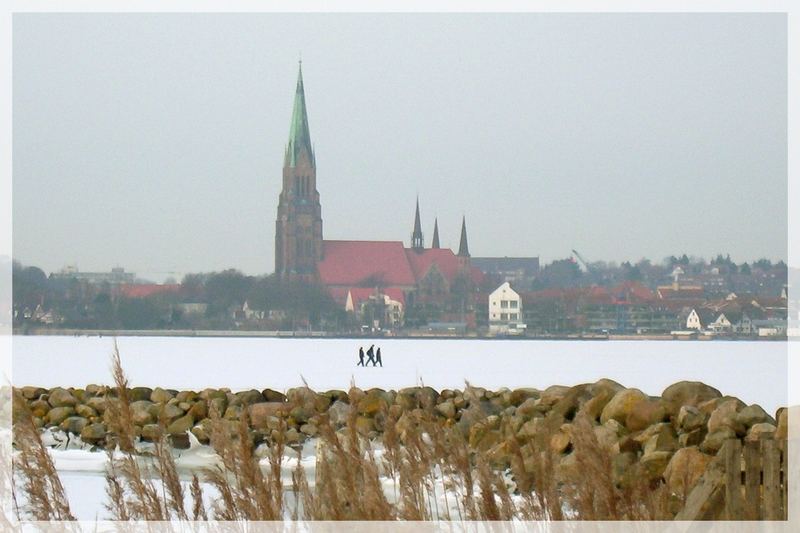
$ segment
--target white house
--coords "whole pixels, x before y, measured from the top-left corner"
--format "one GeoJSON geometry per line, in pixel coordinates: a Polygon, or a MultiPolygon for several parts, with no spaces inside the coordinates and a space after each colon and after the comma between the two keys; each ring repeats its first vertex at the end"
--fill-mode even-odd
{"type": "Polygon", "coordinates": [[[709,323],[707,329],[717,333],[732,332],[732,324],[728,318],[726,317],[724,313],[721,313],[713,322],[709,323]]]}
{"type": "Polygon", "coordinates": [[[692,309],[688,316],[686,320],[686,328],[689,329],[699,330],[702,329],[701,319],[699,315],[695,309],[692,309]]]}
{"type": "Polygon", "coordinates": [[[523,319],[522,310],[522,301],[520,296],[517,292],[513,290],[508,282],[504,282],[488,296],[488,307],[489,329],[490,334],[503,334],[508,333],[512,330],[517,333],[525,327],[521,325],[523,319]]]}

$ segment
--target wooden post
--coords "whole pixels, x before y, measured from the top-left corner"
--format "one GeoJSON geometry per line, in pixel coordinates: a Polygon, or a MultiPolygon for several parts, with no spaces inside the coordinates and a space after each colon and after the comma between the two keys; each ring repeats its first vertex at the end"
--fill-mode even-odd
{"type": "Polygon", "coordinates": [[[761,468],[760,445],[759,441],[746,441],[744,450],[745,470],[745,505],[744,520],[758,520],[761,518],[760,507],[761,493],[760,495],[761,479],[761,468]]]}
{"type": "Polygon", "coordinates": [[[789,473],[788,464],[788,440],[779,440],[779,447],[781,454],[781,485],[782,499],[783,513],[782,520],[788,520],[788,498],[789,488],[788,471],[789,473]]]}
{"type": "Polygon", "coordinates": [[[778,449],[775,440],[770,438],[762,441],[762,453],[764,469],[764,519],[769,520],[780,520],[784,517],[781,509],[782,499],[780,489],[780,458],[778,449]]]}
{"type": "Polygon", "coordinates": [[[741,492],[741,442],[737,439],[729,439],[724,443],[723,450],[725,465],[725,504],[726,518],[729,520],[742,520],[743,510],[741,492]]]}

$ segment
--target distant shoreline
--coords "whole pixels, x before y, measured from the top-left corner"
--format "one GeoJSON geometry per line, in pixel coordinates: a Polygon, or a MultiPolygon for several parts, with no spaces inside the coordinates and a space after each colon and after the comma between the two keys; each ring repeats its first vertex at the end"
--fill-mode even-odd
{"type": "Polygon", "coordinates": [[[339,339],[388,339],[425,340],[480,340],[539,341],[543,340],[564,341],[598,341],[615,340],[638,341],[699,341],[704,342],[713,340],[724,341],[786,341],[788,337],[742,337],[701,335],[693,337],[677,336],[669,334],[627,334],[579,334],[524,336],[481,336],[477,334],[467,335],[456,335],[429,333],[416,333],[385,335],[358,335],[320,331],[288,331],[228,330],[124,330],[32,328],[26,331],[13,330],[13,336],[68,336],[101,337],[184,337],[211,338],[215,337],[230,338],[339,339]]]}

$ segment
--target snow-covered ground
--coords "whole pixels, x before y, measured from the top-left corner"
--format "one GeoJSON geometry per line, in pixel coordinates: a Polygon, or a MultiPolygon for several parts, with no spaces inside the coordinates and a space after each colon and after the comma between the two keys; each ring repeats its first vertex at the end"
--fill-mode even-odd
{"type": "MultiPolygon", "coordinates": [[[[207,387],[227,387],[233,390],[268,387],[279,390],[302,385],[304,379],[313,389],[348,388],[352,380],[360,387],[402,388],[423,382],[436,388],[462,388],[466,382],[489,388],[525,386],[543,388],[556,384],[571,385],[606,377],[656,396],[667,386],[679,380],[700,380],[748,403],[758,403],[770,413],[797,397],[788,398],[788,342],[548,341],[361,339],[191,338],[179,337],[121,337],[117,338],[123,365],[132,385],[198,390],[207,387]],[[358,346],[374,343],[382,348],[384,368],[356,368],[358,346]]],[[[110,359],[114,339],[103,337],[12,337],[12,373],[14,385],[63,386],[84,386],[90,383],[111,384],[110,359]]],[[[106,454],[81,449],[53,450],[53,454],[74,512],[82,520],[106,519],[109,513],[104,509],[106,454]]],[[[177,452],[176,463],[184,474],[212,463],[213,458],[207,446],[177,452]]],[[[313,481],[314,451],[312,444],[303,451],[303,464],[313,481]]],[[[283,462],[286,487],[298,458],[287,455],[283,462]]],[[[388,497],[394,492],[393,483],[387,479],[384,487],[388,497]]],[[[206,499],[213,499],[213,488],[205,486],[206,499]]]]}
{"type": "MultiPolygon", "coordinates": [[[[463,388],[465,381],[488,388],[509,387],[547,387],[554,384],[571,385],[609,377],[628,387],[636,387],[651,395],[659,395],[667,385],[683,380],[699,380],[718,388],[724,394],[735,395],[747,403],[758,403],[769,412],[787,404],[788,342],[705,341],[586,341],[351,339],[206,338],[176,337],[121,337],[117,338],[123,365],[132,385],[184,389],[227,387],[233,390],[273,388],[279,390],[302,385],[303,378],[313,390],[348,389],[352,380],[360,387],[402,388],[423,382],[435,388],[463,388]],[[356,367],[358,347],[374,343],[382,349],[384,368],[356,367]]],[[[113,340],[107,337],[14,336],[12,343],[12,373],[14,385],[65,386],[111,383],[109,366],[113,340]]]]}

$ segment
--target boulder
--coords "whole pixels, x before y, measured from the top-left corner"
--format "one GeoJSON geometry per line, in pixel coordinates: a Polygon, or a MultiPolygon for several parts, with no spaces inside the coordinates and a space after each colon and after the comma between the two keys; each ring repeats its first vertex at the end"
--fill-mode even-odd
{"type": "Polygon", "coordinates": [[[680,408],[676,421],[679,430],[686,433],[692,432],[705,426],[707,422],[707,416],[702,413],[696,406],[686,405],[680,408]]]}
{"type": "Polygon", "coordinates": [[[156,404],[154,404],[148,400],[140,400],[142,401],[137,401],[130,404],[131,411],[134,424],[142,426],[156,422],[156,417],[151,409],[156,404]]]}
{"type": "Polygon", "coordinates": [[[59,425],[59,428],[66,433],[70,433],[74,434],[79,435],[84,428],[88,425],[88,420],[82,417],[76,416],[69,416],[62,421],[59,425]]]}
{"type": "Polygon", "coordinates": [[[746,441],[757,441],[766,438],[772,438],[775,436],[777,429],[775,425],[765,422],[755,424],[750,428],[746,437],[746,441]]]}
{"type": "Polygon", "coordinates": [[[161,407],[158,411],[158,419],[165,419],[168,424],[178,418],[184,416],[185,412],[176,404],[167,403],[161,407]]]}
{"type": "Polygon", "coordinates": [[[237,392],[235,396],[238,398],[242,405],[247,406],[252,404],[264,402],[265,399],[262,393],[256,390],[252,389],[245,391],[237,392]]]}
{"type": "Polygon", "coordinates": [[[708,433],[705,425],[686,433],[681,433],[678,437],[679,446],[682,447],[699,446],[703,441],[708,433]]]}
{"type": "Polygon", "coordinates": [[[48,401],[42,400],[35,400],[29,403],[29,407],[33,416],[42,418],[45,417],[52,407],[51,406],[48,401]]]}
{"type": "Polygon", "coordinates": [[[648,400],[634,403],[625,421],[625,426],[631,431],[638,431],[646,428],[654,424],[662,422],[667,418],[667,414],[665,406],[661,400],[648,400]]]}
{"type": "Polygon", "coordinates": [[[572,387],[566,391],[562,397],[552,406],[551,411],[554,415],[560,416],[567,420],[573,420],[578,411],[585,403],[593,398],[589,384],[581,384],[572,387]]]}
{"type": "Polygon", "coordinates": [[[591,420],[597,422],[600,418],[603,410],[613,397],[618,391],[605,387],[604,388],[592,389],[593,397],[584,403],[580,410],[582,414],[586,415],[591,420]]]}
{"type": "Polygon", "coordinates": [[[316,398],[316,393],[308,387],[295,387],[287,390],[287,395],[288,402],[296,406],[301,406],[311,410],[314,409],[316,398]]]}
{"type": "Polygon", "coordinates": [[[623,424],[625,424],[629,415],[638,404],[649,402],[651,399],[638,389],[623,389],[615,394],[602,411],[600,418],[601,423],[604,423],[610,419],[614,419],[623,424]]]}
{"type": "Polygon", "coordinates": [[[154,442],[160,439],[162,432],[162,427],[158,424],[147,424],[142,427],[141,434],[141,438],[146,441],[154,442]]]}
{"type": "Polygon", "coordinates": [[[380,411],[389,407],[382,391],[371,391],[361,399],[357,405],[357,409],[360,415],[364,416],[371,417],[380,411]]]}
{"type": "Polygon", "coordinates": [[[187,391],[181,391],[175,394],[175,398],[180,402],[195,402],[198,398],[198,394],[194,391],[189,390],[187,391]]]}
{"type": "Polygon", "coordinates": [[[103,396],[107,394],[110,388],[104,385],[89,384],[85,388],[85,399],[93,397],[103,396]]]}
{"type": "Polygon", "coordinates": [[[758,405],[751,405],[743,408],[737,413],[735,418],[737,422],[741,423],[746,428],[750,428],[756,424],[767,423],[774,425],[776,424],[775,420],[770,416],[758,405]]]}
{"type": "Polygon", "coordinates": [[[661,397],[664,400],[668,413],[673,416],[677,414],[682,406],[687,405],[697,406],[705,401],[721,397],[721,393],[716,389],[700,382],[688,381],[682,381],[671,385],[662,392],[661,397]]]}
{"type": "Polygon", "coordinates": [[[718,404],[716,408],[711,414],[708,420],[707,425],[709,433],[715,433],[725,426],[731,429],[738,435],[744,436],[746,432],[746,427],[739,420],[737,415],[739,410],[743,409],[744,405],[740,400],[734,398],[730,398],[718,404]]]}
{"type": "Polygon", "coordinates": [[[569,391],[570,387],[558,385],[553,385],[543,391],[540,396],[540,403],[544,406],[551,407],[564,397],[569,391]]]}
{"type": "Polygon", "coordinates": [[[46,389],[39,387],[29,386],[25,386],[20,389],[20,391],[24,399],[29,400],[29,401],[38,399],[41,395],[47,393],[46,389]]]}
{"type": "Polygon", "coordinates": [[[128,390],[129,401],[133,402],[147,400],[149,401],[153,392],[151,388],[147,387],[134,387],[128,390]]]}
{"type": "MultiPolygon", "coordinates": [[[[509,395],[509,400],[510,405],[519,406],[528,399],[538,399],[541,394],[537,389],[531,388],[519,388],[512,391],[509,395]]],[[[445,391],[442,391],[441,397],[445,397],[445,391]]]]}
{"type": "Polygon", "coordinates": [[[107,402],[106,398],[102,397],[91,397],[86,400],[85,404],[95,410],[100,415],[104,414],[106,408],[107,402]]]}
{"type": "Polygon", "coordinates": [[[188,410],[185,410],[187,413],[192,415],[195,420],[200,420],[204,419],[208,417],[208,410],[207,403],[201,400],[194,403],[190,406],[188,410]]]}
{"type": "Polygon", "coordinates": [[[598,443],[603,450],[612,450],[619,440],[619,436],[616,431],[615,431],[606,425],[593,426],[593,430],[598,443]]]}
{"type": "Polygon", "coordinates": [[[244,409],[244,407],[240,405],[230,405],[223,416],[224,419],[229,420],[239,420],[241,414],[244,409]]]}
{"type": "Polygon", "coordinates": [[[316,413],[313,407],[303,406],[294,406],[289,412],[289,418],[297,424],[303,424],[313,417],[316,413]]]}
{"type": "MultiPolygon", "coordinates": [[[[530,419],[536,415],[542,415],[538,407],[539,399],[531,397],[522,402],[516,409],[516,414],[526,419],[530,419]]],[[[458,407],[454,400],[454,406],[458,407]]]]}
{"type": "Polygon", "coordinates": [[[190,430],[194,425],[194,421],[191,415],[185,415],[171,422],[166,430],[169,435],[175,435],[184,433],[190,430]]]}
{"type": "Polygon", "coordinates": [[[666,451],[653,451],[653,452],[645,454],[640,458],[641,473],[651,482],[661,479],[674,452],[666,451]]]}
{"type": "Polygon", "coordinates": [[[283,393],[267,388],[262,391],[261,393],[264,399],[268,402],[283,402],[288,401],[286,397],[283,393]]]}
{"type": "Polygon", "coordinates": [[[327,412],[330,421],[336,429],[340,428],[346,424],[350,415],[352,409],[349,404],[341,400],[336,400],[329,408],[327,412]]]}
{"type": "Polygon", "coordinates": [[[267,417],[287,417],[291,406],[287,403],[281,402],[262,402],[248,406],[248,413],[252,428],[258,428],[262,429],[266,427],[267,421],[267,417]]]}
{"type": "Polygon", "coordinates": [[[73,416],[75,412],[74,408],[70,406],[65,406],[63,407],[55,407],[50,410],[47,414],[45,418],[46,422],[50,425],[58,425],[68,417],[73,416]]]}
{"type": "Polygon", "coordinates": [[[673,455],[664,471],[664,478],[671,493],[680,495],[682,497],[687,495],[694,486],[705,471],[709,463],[713,460],[713,456],[702,453],[696,445],[691,447],[681,448],[673,455]]]}
{"type": "Polygon", "coordinates": [[[571,443],[571,438],[568,432],[564,431],[559,431],[551,436],[549,444],[552,452],[556,454],[568,453],[571,449],[570,445],[571,443]]]}
{"type": "Polygon", "coordinates": [[[172,394],[164,389],[157,387],[152,392],[149,399],[154,403],[166,403],[173,398],[172,394]]]}
{"type": "Polygon", "coordinates": [[[107,428],[103,423],[94,423],[85,426],[80,432],[80,436],[83,441],[93,444],[96,444],[105,439],[107,428]]]}
{"type": "Polygon", "coordinates": [[[722,426],[721,428],[713,432],[709,432],[699,447],[700,451],[709,454],[716,454],[722,447],[725,441],[731,439],[736,438],[736,433],[730,427],[722,426]]]}
{"type": "Polygon", "coordinates": [[[436,411],[443,416],[448,419],[455,419],[456,413],[456,409],[454,403],[450,399],[436,405],[436,411]]]}
{"type": "Polygon", "coordinates": [[[75,408],[77,415],[88,419],[98,416],[98,413],[92,408],[88,406],[83,404],[78,404],[75,408]]]}
{"type": "Polygon", "coordinates": [[[49,393],[48,398],[48,402],[53,408],[64,407],[73,407],[77,405],[78,401],[72,393],[62,388],[54,388],[49,393]]]}

